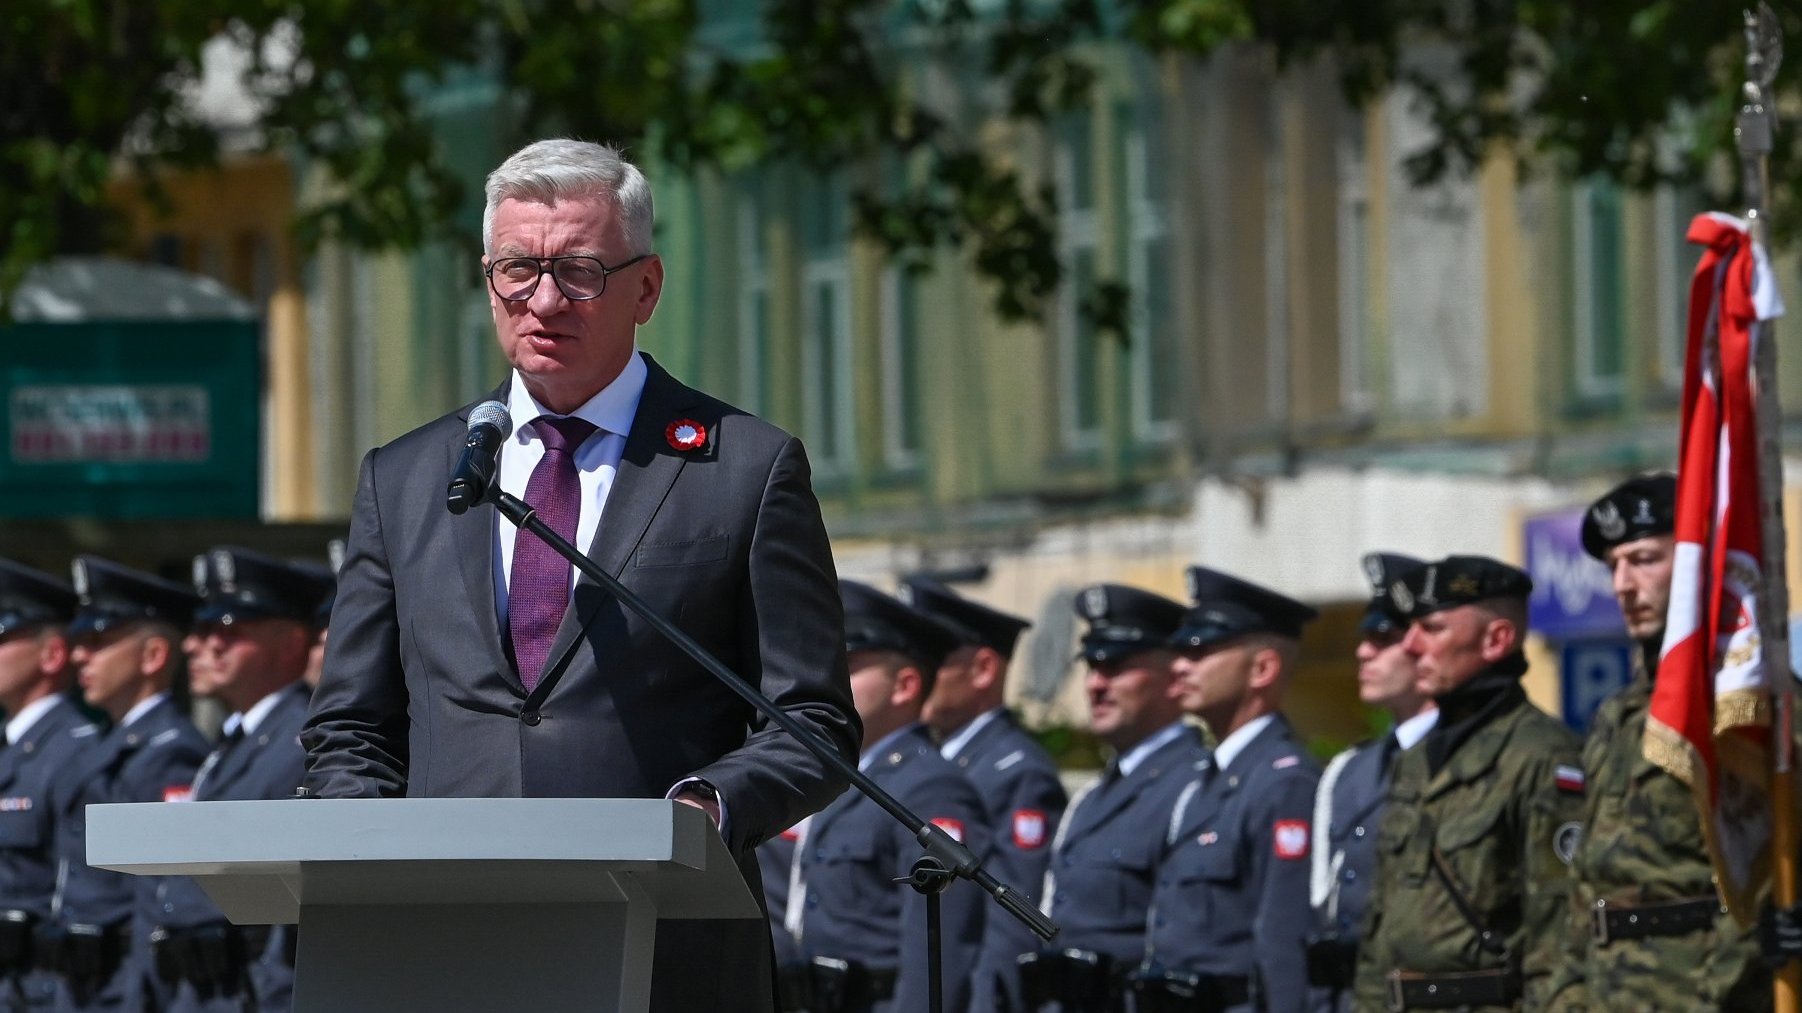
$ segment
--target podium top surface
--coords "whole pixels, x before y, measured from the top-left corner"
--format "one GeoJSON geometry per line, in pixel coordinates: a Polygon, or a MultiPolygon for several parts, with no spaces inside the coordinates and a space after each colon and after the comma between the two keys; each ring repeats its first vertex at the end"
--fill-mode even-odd
{"type": "Polygon", "coordinates": [[[193,875],[234,922],[293,921],[301,904],[618,902],[640,896],[656,901],[662,917],[761,917],[748,886],[704,812],[672,801],[639,799],[401,798],[109,804],[87,807],[89,865],[139,875],[193,875]]]}

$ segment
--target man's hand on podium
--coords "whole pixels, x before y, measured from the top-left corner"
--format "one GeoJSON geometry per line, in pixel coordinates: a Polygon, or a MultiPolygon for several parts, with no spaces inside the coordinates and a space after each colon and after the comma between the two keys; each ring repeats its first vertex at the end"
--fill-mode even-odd
{"type": "Polygon", "coordinates": [[[717,794],[692,785],[682,789],[674,796],[672,800],[703,810],[707,815],[717,830],[721,825],[721,809],[717,794]]]}

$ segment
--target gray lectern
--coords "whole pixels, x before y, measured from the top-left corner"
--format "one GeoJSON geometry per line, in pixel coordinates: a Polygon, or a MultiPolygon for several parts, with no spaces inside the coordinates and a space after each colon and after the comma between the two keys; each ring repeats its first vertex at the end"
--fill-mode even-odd
{"type": "Polygon", "coordinates": [[[301,925],[294,1008],[299,1013],[369,1011],[646,1010],[656,919],[760,919],[760,910],[717,833],[700,810],[663,800],[607,799],[307,800],[96,805],[88,808],[88,857],[92,865],[138,875],[192,875],[232,922],[301,925]]]}

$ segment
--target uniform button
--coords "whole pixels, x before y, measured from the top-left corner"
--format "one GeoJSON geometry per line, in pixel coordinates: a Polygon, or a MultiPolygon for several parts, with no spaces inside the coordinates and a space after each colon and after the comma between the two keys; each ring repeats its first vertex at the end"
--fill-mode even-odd
{"type": "Polygon", "coordinates": [[[173,912],[174,908],[172,904],[165,903],[163,906],[165,912],[173,912]]]}
{"type": "Polygon", "coordinates": [[[1356,877],[1356,871],[1348,869],[1345,873],[1345,878],[1347,882],[1355,881],[1356,877]]]}
{"type": "Polygon", "coordinates": [[[542,720],[541,713],[536,710],[529,710],[521,713],[521,720],[529,726],[536,726],[540,724],[542,720]]]}
{"type": "Polygon", "coordinates": [[[1353,831],[1354,836],[1362,838],[1366,832],[1364,826],[1356,826],[1353,831]]]}
{"type": "Polygon", "coordinates": [[[1115,848],[1110,853],[1112,858],[1117,859],[1122,857],[1121,849],[1115,848]]]}

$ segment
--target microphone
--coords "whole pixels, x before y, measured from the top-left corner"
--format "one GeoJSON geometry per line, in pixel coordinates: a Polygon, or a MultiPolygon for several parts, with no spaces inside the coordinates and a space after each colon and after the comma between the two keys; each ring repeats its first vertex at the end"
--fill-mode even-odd
{"type": "Polygon", "coordinates": [[[469,415],[467,441],[454,470],[447,489],[447,507],[452,514],[459,515],[486,499],[493,483],[499,448],[512,433],[511,417],[506,405],[495,399],[476,406],[469,415]]]}

